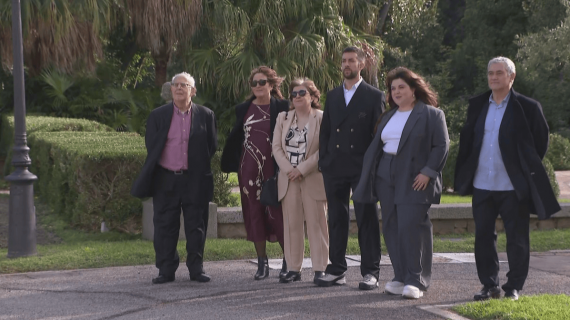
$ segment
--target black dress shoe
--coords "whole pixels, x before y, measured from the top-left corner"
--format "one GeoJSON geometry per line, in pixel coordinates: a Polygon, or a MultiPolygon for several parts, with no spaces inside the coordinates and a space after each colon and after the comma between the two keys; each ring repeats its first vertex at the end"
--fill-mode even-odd
{"type": "Polygon", "coordinates": [[[324,277],[325,273],[322,271],[315,271],[314,278],[313,282],[316,284],[317,284],[318,280],[323,277],[324,277]]]}
{"type": "Polygon", "coordinates": [[[157,278],[153,278],[152,281],[153,284],[162,284],[175,281],[175,277],[174,275],[168,276],[162,275],[158,274],[160,275],[157,278]]]}
{"type": "Polygon", "coordinates": [[[288,275],[287,268],[287,264],[285,258],[283,260],[282,267],[281,272],[280,270],[279,277],[281,279],[288,275]]]}
{"type": "Polygon", "coordinates": [[[267,257],[258,257],[258,269],[254,277],[255,280],[261,280],[267,278],[269,274],[269,270],[268,261],[267,257]]]}
{"type": "Polygon", "coordinates": [[[212,279],[207,274],[203,273],[200,274],[195,276],[190,276],[191,281],[195,281],[205,283],[203,282],[208,282],[212,279]]]}
{"type": "Polygon", "coordinates": [[[288,283],[301,280],[301,272],[289,271],[284,277],[280,278],[279,282],[282,283],[288,283]]]}
{"type": "Polygon", "coordinates": [[[496,287],[483,287],[483,288],[479,293],[474,296],[474,301],[482,301],[486,300],[491,299],[491,298],[496,299],[500,298],[501,291],[498,286],[494,286],[496,287]]]}
{"type": "Polygon", "coordinates": [[[505,293],[504,297],[507,298],[508,298],[514,301],[518,300],[519,298],[518,290],[514,289],[510,290],[506,290],[505,293]]]}

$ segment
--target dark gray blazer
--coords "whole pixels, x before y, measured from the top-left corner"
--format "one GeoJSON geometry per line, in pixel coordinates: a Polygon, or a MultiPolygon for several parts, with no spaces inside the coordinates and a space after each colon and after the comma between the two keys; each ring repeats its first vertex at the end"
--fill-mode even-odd
{"type": "MultiPolygon", "coordinates": [[[[418,100],[404,127],[396,156],[395,204],[436,204],[440,202],[442,187],[442,171],[448,156],[449,140],[447,128],[443,111],[418,100]],[[414,191],[412,187],[414,179],[420,172],[431,178],[426,189],[422,191],[414,191]]],[[[378,165],[383,153],[383,143],[381,139],[381,134],[384,128],[397,109],[392,109],[383,116],[378,126],[374,139],[367,150],[364,156],[363,166],[359,183],[352,196],[353,201],[368,203],[378,202],[375,190],[375,182],[378,165]]]]}

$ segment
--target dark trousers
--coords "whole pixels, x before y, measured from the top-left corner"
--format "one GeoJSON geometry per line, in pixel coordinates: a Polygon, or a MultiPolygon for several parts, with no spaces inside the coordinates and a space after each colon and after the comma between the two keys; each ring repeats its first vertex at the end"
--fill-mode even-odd
{"type": "Polygon", "coordinates": [[[182,210],[184,218],[184,228],[187,241],[186,243],[187,259],[186,263],[191,277],[193,277],[203,273],[203,255],[208,222],[208,202],[200,199],[198,191],[199,187],[193,182],[190,174],[176,175],[158,168],[156,175],[158,184],[153,199],[154,215],[153,219],[154,225],[154,246],[156,257],[156,266],[159,270],[159,274],[170,276],[174,274],[179,264],[179,257],[177,249],[180,225],[180,215],[182,210]]]}
{"type": "Polygon", "coordinates": [[[475,235],[475,256],[478,275],[482,284],[487,287],[499,285],[499,263],[496,246],[497,235],[495,229],[495,223],[499,214],[502,218],[507,239],[507,252],[509,268],[507,275],[507,282],[502,286],[503,290],[522,289],[528,274],[530,257],[529,250],[529,212],[528,201],[520,201],[516,195],[515,191],[493,191],[474,189],[473,196],[473,213],[476,230],[475,235]]]}
{"type": "MultiPolygon", "coordinates": [[[[328,205],[329,249],[329,258],[331,263],[327,266],[326,273],[336,275],[340,275],[347,271],[347,267],[346,258],[345,258],[349,232],[350,221],[349,210],[349,205],[350,189],[354,190],[358,184],[359,176],[347,177],[337,177],[326,174],[323,175],[328,205]]],[[[354,202],[355,213],[358,229],[358,238],[361,255],[361,273],[363,277],[367,274],[371,274],[378,279],[379,275],[381,252],[378,213],[376,204],[366,204],[354,202]]]]}
{"type": "Polygon", "coordinates": [[[428,214],[431,204],[415,204],[411,203],[401,204],[394,204],[396,179],[404,179],[408,177],[401,177],[394,169],[394,158],[386,154],[380,161],[376,178],[375,192],[380,201],[382,218],[382,230],[384,238],[395,275],[393,280],[416,287],[425,292],[430,284],[431,278],[433,247],[433,227],[428,214]]]}

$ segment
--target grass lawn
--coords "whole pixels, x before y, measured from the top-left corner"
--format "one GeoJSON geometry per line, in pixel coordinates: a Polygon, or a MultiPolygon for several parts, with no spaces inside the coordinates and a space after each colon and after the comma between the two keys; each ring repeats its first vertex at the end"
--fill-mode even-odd
{"type": "Polygon", "coordinates": [[[570,319],[570,296],[561,294],[561,295],[544,294],[533,296],[521,296],[518,301],[514,301],[507,299],[492,300],[483,302],[473,302],[453,307],[453,310],[457,312],[461,315],[473,319],[491,319],[514,320],[532,320],[536,319],[563,320],[570,319]]]}
{"type": "MultiPolygon", "coordinates": [[[[72,229],[55,215],[47,213],[47,208],[39,203],[37,207],[38,223],[42,225],[45,229],[54,233],[63,241],[59,244],[45,245],[38,245],[38,255],[33,257],[10,259],[6,258],[7,248],[0,249],[0,273],[11,273],[50,270],[57,270],[150,264],[154,264],[154,252],[152,242],[141,239],[141,235],[130,235],[116,232],[100,233],[90,233],[72,229]]],[[[244,259],[256,257],[252,243],[242,239],[207,239],[205,250],[205,260],[210,261],[244,259]]],[[[531,231],[531,251],[544,251],[570,248],[570,229],[565,230],[531,231]]],[[[434,252],[473,252],[474,246],[474,234],[469,234],[434,236],[434,252]]],[[[282,257],[281,249],[277,243],[272,243],[267,245],[268,257],[275,258],[282,257]]],[[[350,236],[346,254],[360,254],[356,236],[350,236]]],[[[498,251],[505,251],[505,233],[500,233],[498,237],[498,251]]],[[[185,241],[179,241],[178,249],[182,261],[186,259],[185,241]]],[[[309,257],[309,247],[307,241],[305,256],[309,257]]],[[[382,241],[382,253],[388,252],[382,241]]]]}

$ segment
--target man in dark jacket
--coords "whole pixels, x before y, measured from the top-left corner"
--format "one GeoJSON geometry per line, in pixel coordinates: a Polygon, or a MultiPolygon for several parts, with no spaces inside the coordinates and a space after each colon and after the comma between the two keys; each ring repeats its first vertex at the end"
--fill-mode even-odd
{"type": "Polygon", "coordinates": [[[549,131],[540,103],[516,92],[512,88],[516,73],[514,64],[509,58],[497,57],[489,61],[487,74],[490,91],[470,99],[465,126],[461,131],[459,151],[456,164],[455,179],[455,191],[462,195],[473,194],[472,203],[475,226],[475,256],[478,275],[484,289],[473,297],[476,301],[500,297],[499,280],[498,276],[499,264],[496,248],[496,239],[495,222],[499,214],[502,218],[507,238],[507,253],[509,265],[506,283],[501,287],[505,292],[505,297],[516,300],[528,274],[529,264],[529,213],[537,214],[540,219],[547,219],[560,209],[542,162],[548,147],[549,131]]]}
{"type": "MultiPolygon", "coordinates": [[[[320,133],[319,167],[323,175],[328,206],[329,236],[329,257],[331,262],[327,267],[324,276],[316,282],[320,287],[346,283],[345,275],[347,264],[345,257],[350,223],[349,210],[350,191],[356,189],[361,173],[364,155],[373,138],[374,128],[379,117],[385,109],[385,94],[367,83],[359,76],[365,61],[364,53],[356,47],[349,47],[343,50],[342,60],[343,84],[327,93],[320,133]]],[[[368,290],[377,288],[378,284],[380,257],[380,234],[377,209],[376,204],[367,204],[354,201],[354,207],[358,229],[358,237],[361,254],[361,272],[363,279],[359,284],[359,289],[368,290]]]]}
{"type": "Polygon", "coordinates": [[[147,158],[139,176],[134,183],[131,192],[134,197],[153,197],[154,247],[156,255],[156,266],[159,270],[159,276],[153,279],[152,283],[159,284],[174,281],[179,262],[179,257],[176,249],[179,236],[181,209],[184,216],[184,227],[186,236],[187,264],[191,281],[207,282],[211,279],[203,271],[203,254],[207,228],[209,203],[213,196],[213,179],[210,162],[217,148],[217,133],[214,113],[205,107],[192,103],[191,99],[196,94],[195,79],[186,73],[181,73],[173,76],[171,89],[173,101],[152,111],[148,117],[145,138],[147,150],[147,158]]]}

